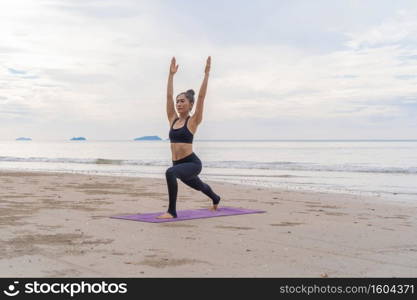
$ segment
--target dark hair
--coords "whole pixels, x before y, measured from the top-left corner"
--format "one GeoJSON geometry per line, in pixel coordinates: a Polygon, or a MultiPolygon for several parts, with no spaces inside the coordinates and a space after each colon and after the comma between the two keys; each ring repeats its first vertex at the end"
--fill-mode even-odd
{"type": "Polygon", "coordinates": [[[191,104],[192,105],[193,105],[195,101],[194,97],[195,93],[193,89],[190,89],[185,92],[183,92],[177,95],[177,97],[183,94],[185,94],[185,97],[188,99],[191,104]]]}

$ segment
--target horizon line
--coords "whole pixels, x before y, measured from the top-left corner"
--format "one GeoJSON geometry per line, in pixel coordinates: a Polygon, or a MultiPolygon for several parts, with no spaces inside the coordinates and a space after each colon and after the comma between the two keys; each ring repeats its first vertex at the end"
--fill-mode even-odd
{"type": "MultiPolygon", "coordinates": [[[[371,139],[367,138],[359,139],[334,139],[328,138],[306,139],[301,138],[289,139],[226,139],[194,139],[194,141],[417,141],[417,138],[387,139],[382,138],[376,139],[371,139]]],[[[135,140],[135,138],[127,139],[90,139],[86,138],[86,140],[57,139],[51,138],[53,139],[45,138],[47,139],[40,138],[42,139],[35,139],[35,140],[40,141],[82,141],[80,142],[87,141],[133,141],[138,142],[149,141],[156,142],[165,141],[169,141],[169,139],[151,140],[135,140]]],[[[0,139],[0,141],[20,141],[15,139],[0,139]]],[[[35,141],[32,137],[31,140],[20,140],[21,142],[28,141],[35,141]]]]}

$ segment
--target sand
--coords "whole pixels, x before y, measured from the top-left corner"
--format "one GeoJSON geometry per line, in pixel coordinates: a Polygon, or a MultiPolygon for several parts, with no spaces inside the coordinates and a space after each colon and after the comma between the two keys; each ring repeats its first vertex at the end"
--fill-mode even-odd
{"type": "MultiPolygon", "coordinates": [[[[209,218],[166,223],[147,223],[109,218],[115,215],[166,211],[168,202],[166,182],[162,179],[138,178],[60,173],[0,171],[0,277],[417,277],[417,204],[378,197],[266,188],[206,181],[222,198],[221,205],[266,210],[266,213],[209,218]]],[[[191,189],[179,181],[177,210],[210,207],[210,199],[200,192],[191,189]]]]}

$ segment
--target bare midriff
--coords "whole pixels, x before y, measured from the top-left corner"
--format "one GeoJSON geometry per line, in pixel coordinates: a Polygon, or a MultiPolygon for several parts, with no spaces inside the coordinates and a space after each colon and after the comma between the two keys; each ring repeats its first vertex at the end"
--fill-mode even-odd
{"type": "Polygon", "coordinates": [[[179,160],[189,155],[193,152],[192,145],[193,144],[187,143],[171,143],[172,160],[175,161],[175,160],[179,160]]]}

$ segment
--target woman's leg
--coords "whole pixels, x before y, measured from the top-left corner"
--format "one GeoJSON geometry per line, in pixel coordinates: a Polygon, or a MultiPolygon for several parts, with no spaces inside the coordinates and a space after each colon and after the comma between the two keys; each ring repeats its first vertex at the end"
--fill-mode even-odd
{"type": "Polygon", "coordinates": [[[177,177],[183,181],[187,179],[195,177],[201,170],[201,165],[196,163],[188,162],[183,163],[177,164],[171,167],[166,170],[166,179],[168,188],[169,200],[169,206],[168,211],[173,217],[177,217],[176,210],[176,203],[178,190],[177,177]]]}
{"type": "Polygon", "coordinates": [[[198,176],[189,179],[183,180],[181,181],[192,188],[202,192],[210,198],[212,199],[213,205],[217,205],[220,201],[220,196],[213,192],[213,191],[210,186],[202,181],[201,180],[198,176]]]}

